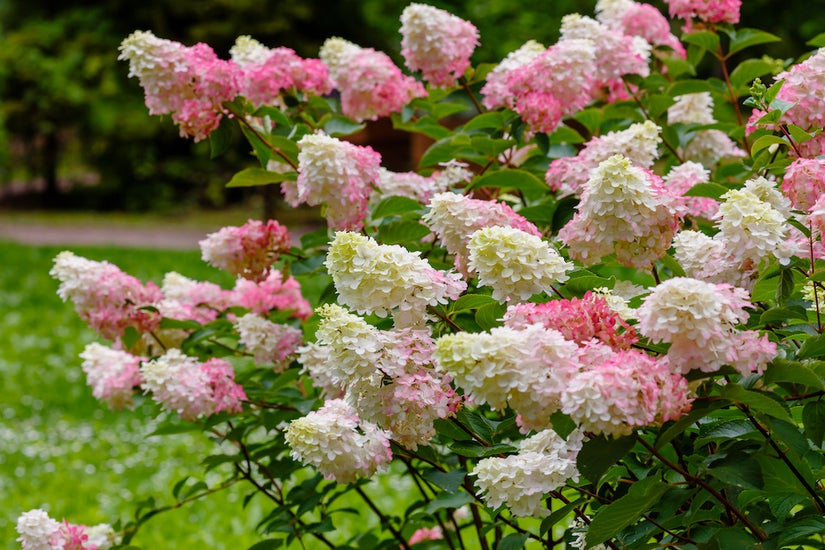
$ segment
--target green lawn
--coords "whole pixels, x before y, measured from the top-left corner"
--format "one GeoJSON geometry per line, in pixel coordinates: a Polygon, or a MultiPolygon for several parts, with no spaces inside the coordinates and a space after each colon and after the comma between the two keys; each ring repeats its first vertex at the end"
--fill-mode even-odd
{"type": "MultiPolygon", "coordinates": [[[[71,304],[62,303],[56,293],[58,283],[48,275],[54,256],[62,249],[49,247],[27,247],[0,241],[0,372],[3,390],[0,399],[0,492],[3,504],[0,514],[0,538],[8,549],[19,548],[14,527],[18,514],[38,506],[48,510],[53,518],[88,524],[129,519],[134,512],[134,503],[154,495],[159,505],[174,503],[170,488],[185,474],[202,475],[200,461],[214,445],[196,432],[162,437],[147,437],[156,425],[151,406],[113,413],[93,398],[81,372],[79,354],[87,343],[100,339],[77,317],[71,304]]],[[[226,495],[189,505],[150,519],[133,542],[145,548],[245,548],[259,540],[253,529],[262,512],[255,499],[245,511],[240,506],[247,489],[239,485],[226,495]]],[[[139,278],[160,283],[163,273],[173,270],[193,278],[231,285],[231,278],[201,262],[198,251],[180,252],[102,248],[71,248],[75,253],[96,260],[106,259],[139,278]]],[[[211,485],[222,477],[218,474],[205,480],[211,485]]]]}

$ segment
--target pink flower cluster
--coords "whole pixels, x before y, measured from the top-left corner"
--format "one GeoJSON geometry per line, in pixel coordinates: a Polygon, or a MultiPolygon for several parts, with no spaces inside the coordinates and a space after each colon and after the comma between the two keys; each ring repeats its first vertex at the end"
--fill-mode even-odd
{"type": "Polygon", "coordinates": [[[97,343],[88,344],[80,356],[83,360],[82,369],[87,374],[87,384],[93,388],[93,397],[105,401],[112,410],[124,408],[132,405],[132,398],[135,390],[143,381],[139,368],[140,364],[145,358],[136,356],[124,351],[109,348],[97,343]]]}
{"type": "Polygon", "coordinates": [[[509,306],[504,317],[504,325],[516,329],[523,329],[530,325],[536,324],[559,331],[568,340],[573,341],[581,345],[595,338],[617,351],[629,348],[638,341],[635,329],[609,308],[606,298],[588,291],[581,299],[577,298],[550,301],[542,304],[526,303],[509,306]]]}
{"type": "Polygon", "coordinates": [[[468,277],[470,272],[468,264],[469,252],[467,245],[471,236],[477,231],[486,227],[499,226],[516,228],[530,235],[540,237],[541,233],[536,226],[512,210],[507,204],[492,201],[475,199],[455,193],[438,193],[432,197],[428,205],[430,210],[422,217],[422,221],[434,232],[446,250],[453,255],[456,270],[468,277]]]}
{"type": "Polygon", "coordinates": [[[641,37],[653,46],[665,46],[671,48],[677,57],[686,58],[686,52],[678,38],[672,34],[669,22],[660,11],[651,5],[639,3],[632,0],[598,0],[596,7],[596,18],[611,29],[619,31],[627,35],[641,37]]]}
{"type": "Polygon", "coordinates": [[[265,314],[273,310],[286,311],[292,311],[292,317],[304,320],[308,319],[312,314],[312,309],[308,301],[302,296],[300,284],[291,276],[284,281],[281,271],[271,271],[265,280],[257,282],[246,279],[237,279],[233,293],[235,303],[250,310],[254,313],[265,314]]]}
{"type": "Polygon", "coordinates": [[[320,58],[329,68],[334,86],[340,93],[342,112],[357,121],[372,120],[398,112],[414,98],[427,95],[424,86],[411,77],[404,75],[386,54],[370,48],[363,48],[340,38],[331,38],[326,40],[320,51],[320,58]]]}
{"type": "Polygon", "coordinates": [[[665,0],[669,7],[669,13],[672,18],[680,18],[689,21],[695,18],[708,23],[728,23],[735,24],[739,22],[741,4],[741,0],[665,0]]]}
{"type": "Polygon", "coordinates": [[[295,89],[313,95],[324,95],[330,93],[332,89],[327,66],[320,59],[304,59],[297,55],[292,49],[284,47],[269,49],[248,36],[239,36],[230,52],[232,59],[236,66],[238,93],[251,101],[254,105],[283,105],[282,94],[286,91],[295,89]]]}
{"type": "Polygon", "coordinates": [[[298,177],[296,182],[283,181],[281,188],[287,202],[294,208],[303,203],[313,206],[325,204],[328,225],[333,229],[356,231],[362,229],[368,206],[368,201],[373,185],[378,181],[381,156],[370,147],[359,146],[322,134],[306,134],[298,143],[301,150],[298,156],[298,177]]]}
{"type": "Polygon", "coordinates": [[[255,220],[249,220],[246,224],[239,226],[229,226],[209,235],[199,242],[202,253],[202,259],[213,266],[223,269],[237,276],[258,281],[266,278],[270,267],[282,252],[287,252],[290,247],[290,237],[287,229],[274,220],[270,220],[265,223],[255,220]]]}
{"type": "Polygon", "coordinates": [[[166,410],[175,412],[186,420],[193,420],[225,410],[232,412],[240,412],[242,408],[241,401],[247,399],[242,387],[234,382],[234,370],[231,364],[222,359],[214,358],[200,364],[196,358],[186,356],[177,349],[170,349],[166,354],[151,361],[144,362],[141,367],[141,373],[143,377],[141,388],[148,393],[166,410]]]}
{"type": "Polygon", "coordinates": [[[401,15],[402,53],[408,68],[413,71],[422,70],[423,79],[434,86],[443,87],[452,85],[465,71],[470,65],[470,57],[478,43],[479,33],[475,26],[471,23],[445,11],[425,4],[413,3],[405,8],[401,15]]]}
{"type": "Polygon", "coordinates": [[[129,326],[141,333],[152,331],[158,327],[160,322],[160,315],[151,309],[143,309],[147,306],[153,306],[163,298],[159,288],[152,283],[143,284],[137,279],[124,273],[117,267],[105,261],[99,262],[80,257],[68,251],[62,251],[55,259],[49,275],[61,281],[57,293],[63,301],[72,300],[79,316],[101,335],[112,340],[120,338],[129,326]]]}
{"type": "Polygon", "coordinates": [[[790,200],[794,208],[804,211],[811,209],[817,201],[825,192],[825,160],[817,158],[816,159],[798,158],[787,167],[781,188],[790,200]]]}
{"type": "Polygon", "coordinates": [[[370,203],[376,203],[381,199],[391,196],[401,196],[411,198],[423,204],[427,204],[436,194],[449,191],[451,187],[463,182],[469,182],[473,175],[470,171],[466,169],[466,165],[457,161],[452,161],[444,165],[444,169],[435,171],[427,177],[414,172],[407,172],[399,173],[390,171],[382,167],[379,172],[378,188],[371,194],[370,203]]]}
{"type": "Polygon", "coordinates": [[[695,185],[709,182],[709,171],[698,162],[687,161],[672,168],[663,179],[663,192],[667,198],[669,207],[682,218],[688,215],[713,219],[718,210],[719,204],[716,200],[704,197],[684,196],[695,185]]]}
{"type": "Polygon", "coordinates": [[[727,284],[713,284],[689,278],[677,277],[657,285],[638,310],[639,329],[641,333],[655,342],[671,342],[666,358],[674,372],[683,374],[695,369],[704,372],[714,372],[724,365],[731,365],[745,376],[753,372],[761,373],[767,363],[776,354],[776,344],[752,331],[739,332],[734,326],[749,319],[745,309],[753,307],[749,301],[747,291],[727,284]]]}

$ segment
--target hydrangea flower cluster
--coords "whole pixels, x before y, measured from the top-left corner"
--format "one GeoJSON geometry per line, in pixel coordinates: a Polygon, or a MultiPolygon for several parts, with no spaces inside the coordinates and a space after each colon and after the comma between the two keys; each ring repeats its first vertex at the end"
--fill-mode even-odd
{"type": "Polygon", "coordinates": [[[434,232],[446,250],[455,257],[455,269],[467,277],[470,272],[468,265],[469,251],[466,246],[473,233],[486,227],[497,226],[512,227],[534,236],[541,236],[540,231],[531,223],[515,212],[505,203],[475,199],[454,193],[438,193],[428,203],[429,211],[422,217],[422,221],[434,232]]]}
{"type": "Polygon", "coordinates": [[[682,218],[686,216],[696,216],[711,219],[716,215],[719,203],[713,199],[705,197],[684,196],[695,185],[709,182],[709,172],[702,164],[691,161],[687,161],[672,168],[663,178],[664,192],[669,199],[668,206],[682,218]]]}
{"type": "Polygon", "coordinates": [[[482,104],[489,109],[493,109],[507,105],[509,94],[509,88],[507,82],[509,72],[526,65],[548,48],[534,40],[529,40],[515,51],[511,52],[487,75],[486,82],[480,91],[483,95],[482,104]]]}
{"type": "Polygon", "coordinates": [[[598,0],[595,8],[597,20],[613,30],[618,30],[626,35],[642,37],[652,46],[664,46],[670,48],[677,57],[686,58],[686,52],[684,47],[676,36],[672,34],[669,22],[661,12],[652,5],[639,3],[632,0],[598,0]]]}
{"type": "Polygon", "coordinates": [[[565,261],[553,246],[539,237],[512,227],[493,226],[481,229],[472,234],[467,244],[469,255],[469,269],[478,275],[479,284],[492,287],[492,298],[503,302],[517,299],[523,301],[535,294],[545,291],[549,291],[554,283],[564,282],[568,279],[567,272],[573,268],[573,264],[565,261]]]}
{"type": "Polygon", "coordinates": [[[235,305],[235,296],[233,292],[222,289],[219,285],[209,282],[192,280],[176,272],[165,273],[161,287],[164,298],[158,306],[164,316],[180,320],[193,320],[203,323],[207,323],[217,318],[219,312],[235,305]]]}
{"type": "Polygon", "coordinates": [[[281,272],[272,270],[264,281],[257,282],[242,278],[238,279],[232,292],[233,298],[235,304],[249,309],[254,313],[265,315],[273,310],[284,311],[290,311],[292,317],[303,320],[308,319],[312,314],[312,308],[307,300],[302,296],[300,284],[291,276],[285,281],[281,272]]]}
{"type": "Polygon", "coordinates": [[[340,399],[328,400],[319,410],[291,422],[285,432],[286,441],[291,448],[291,454],[295,459],[314,466],[328,479],[343,483],[353,482],[359,477],[368,477],[384,467],[392,458],[389,441],[385,432],[373,424],[360,420],[352,407],[340,399]]]}
{"type": "Polygon", "coordinates": [[[159,288],[152,283],[143,284],[137,279],[124,273],[116,266],[105,261],[99,262],[80,257],[69,251],[62,251],[56,257],[50,275],[59,280],[58,294],[63,301],[71,300],[79,316],[101,335],[110,340],[116,340],[123,335],[127,327],[134,327],[139,333],[149,332],[157,328],[160,322],[160,314],[143,306],[153,306],[160,302],[163,297],[159,288]]]}
{"type": "Polygon", "coordinates": [[[120,543],[120,539],[109,524],[101,524],[90,527],[83,525],[70,524],[65,520],[61,523],[49,517],[48,513],[40,509],[34,509],[21,514],[17,521],[16,530],[20,536],[16,539],[24,550],[107,550],[120,543]]]}
{"type": "Polygon", "coordinates": [[[370,147],[359,146],[322,134],[307,134],[297,143],[302,150],[298,156],[298,177],[296,182],[284,181],[281,186],[286,201],[293,207],[305,203],[311,206],[326,205],[327,222],[330,227],[340,230],[358,230],[362,228],[372,184],[378,183],[381,156],[370,147]]]}
{"type": "Polygon", "coordinates": [[[289,365],[288,358],[296,353],[297,349],[303,342],[303,335],[302,331],[289,325],[274,323],[254,313],[243,315],[233,323],[240,337],[240,343],[244,344],[248,352],[253,354],[256,362],[260,364],[273,363],[276,372],[283,372],[289,365]]]}
{"type": "Polygon", "coordinates": [[[269,220],[265,223],[257,220],[249,220],[245,225],[224,227],[199,242],[203,260],[211,265],[229,272],[236,276],[259,281],[266,277],[271,266],[282,252],[288,252],[290,245],[290,237],[287,229],[274,220],[269,220]]]}
{"type": "Polygon", "coordinates": [[[523,329],[530,325],[536,324],[559,331],[566,339],[582,345],[595,338],[617,351],[629,348],[638,341],[634,327],[631,326],[610,308],[605,297],[589,291],[581,298],[554,300],[540,304],[530,303],[518,304],[509,306],[504,316],[504,325],[514,329],[523,329]]]}
{"type": "Polygon", "coordinates": [[[739,22],[741,4],[741,0],[664,0],[669,8],[669,13],[672,18],[679,18],[689,21],[695,18],[708,23],[728,23],[735,24],[739,22]]]}
{"type": "Polygon", "coordinates": [[[583,434],[576,432],[563,439],[551,429],[548,428],[522,441],[519,452],[504,458],[492,457],[480,460],[473,471],[477,485],[482,492],[485,503],[494,510],[505,504],[514,516],[525,516],[541,517],[549,515],[549,511],[544,505],[544,495],[561,487],[569,480],[578,481],[579,474],[576,464],[576,457],[581,449],[583,434]]]}
{"type": "Polygon", "coordinates": [[[140,386],[142,379],[139,368],[144,358],[135,356],[125,351],[112,349],[97,343],[90,343],[79,356],[83,359],[82,368],[86,374],[88,385],[92,387],[94,397],[105,401],[110,408],[114,410],[132,406],[132,399],[135,388],[140,386]]]}
{"type": "Polygon", "coordinates": [[[328,94],[332,89],[328,68],[320,59],[303,59],[290,48],[282,47],[270,49],[248,36],[239,36],[230,50],[231,59],[237,67],[238,93],[248,99],[255,105],[273,105],[283,108],[285,104],[282,98],[284,91],[293,89],[317,96],[328,94]]]}
{"type": "Polygon", "coordinates": [[[231,62],[219,59],[215,53],[208,45],[200,43],[188,48],[179,43],[159,38],[147,31],[135,31],[121,43],[119,60],[129,60],[129,76],[138,78],[145,93],[146,104],[151,114],[171,114],[174,122],[180,126],[181,137],[192,136],[196,142],[204,139],[217,128],[222,117],[222,102],[234,100],[239,90],[236,66],[231,62]]]}
{"type": "Polygon", "coordinates": [[[767,363],[776,354],[776,344],[752,331],[739,332],[734,325],[747,321],[748,315],[744,309],[752,307],[746,290],[726,284],[713,284],[689,278],[677,277],[657,285],[638,310],[639,331],[655,342],[671,342],[667,357],[673,372],[684,374],[695,369],[705,372],[714,372],[724,365],[730,365],[745,375],[755,372],[761,373],[767,363]]]}
{"type": "MultiPolygon", "coordinates": [[[[821,48],[807,59],[778,74],[775,78],[775,82],[784,81],[775,98],[793,105],[782,116],[779,122],[795,124],[809,132],[818,134],[811,139],[796,144],[803,157],[812,158],[825,154],[825,133],[819,132],[825,125],[825,118],[821,106],[825,100],[825,48],[821,48]]],[[[748,122],[748,129],[752,131],[758,121],[765,113],[757,109],[752,114],[748,122]]]]}
{"type": "Polygon", "coordinates": [[[321,48],[319,56],[329,69],[334,86],[341,93],[341,106],[344,114],[357,121],[372,120],[398,112],[414,98],[426,95],[424,87],[412,77],[404,75],[386,54],[370,48],[363,48],[342,38],[334,37],[326,40],[321,48]]]}
{"type": "Polygon", "coordinates": [[[470,65],[470,58],[478,42],[479,34],[477,28],[471,23],[445,11],[425,4],[413,3],[405,8],[401,16],[401,52],[409,69],[413,71],[421,71],[424,79],[433,86],[440,87],[452,85],[456,79],[460,78],[470,65]]]}
{"type": "Polygon", "coordinates": [[[654,174],[632,165],[629,160],[620,155],[615,155],[600,164],[593,172],[584,188],[578,210],[572,220],[559,231],[559,238],[569,246],[570,256],[588,265],[596,263],[602,258],[614,252],[620,265],[647,269],[658,259],[665,255],[677,228],[677,217],[666,205],[661,192],[661,180],[654,174]]]}
{"type": "Polygon", "coordinates": [[[595,137],[586,143],[576,156],[559,158],[552,161],[545,175],[546,182],[550,187],[562,194],[580,195],[583,187],[589,178],[592,170],[597,168],[599,164],[614,155],[620,154],[632,162],[634,166],[647,169],[651,168],[658,157],[658,146],[661,142],[661,128],[650,120],[643,123],[636,123],[624,130],[611,131],[604,135],[595,137]]]}
{"type": "Polygon", "coordinates": [[[807,212],[825,192],[825,160],[819,159],[798,158],[787,167],[781,187],[782,190],[790,200],[794,208],[807,212]]]}
{"type": "Polygon", "coordinates": [[[349,232],[337,232],[330,246],[325,264],[332,278],[339,295],[339,301],[361,313],[374,313],[384,318],[391,311],[397,328],[423,324],[426,318],[426,307],[444,303],[449,299],[456,299],[466,288],[466,284],[457,273],[435,270],[420,255],[397,245],[379,245],[371,237],[349,232]]]}
{"type": "Polygon", "coordinates": [[[200,364],[196,358],[187,356],[177,349],[170,349],[162,356],[142,364],[140,369],[143,380],[141,388],[148,393],[166,410],[175,412],[186,420],[193,420],[225,410],[239,413],[242,407],[241,401],[247,399],[242,387],[234,382],[234,370],[231,364],[222,359],[214,358],[200,364]]]}
{"type": "MultiPolygon", "coordinates": [[[[741,157],[746,156],[745,152],[721,130],[711,129],[707,130],[698,130],[690,143],[680,152],[685,159],[698,162],[707,168],[711,167],[721,159],[729,157],[741,157]]],[[[677,123],[706,125],[715,123],[716,121],[713,115],[713,100],[709,92],[699,92],[701,93],[686,94],[678,97],[676,103],[668,109],[668,122],[672,124],[677,123]]]]}

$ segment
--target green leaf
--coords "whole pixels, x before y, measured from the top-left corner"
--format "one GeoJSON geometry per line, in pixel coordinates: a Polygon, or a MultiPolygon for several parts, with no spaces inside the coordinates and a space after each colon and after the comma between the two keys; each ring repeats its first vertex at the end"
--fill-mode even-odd
{"type": "Polygon", "coordinates": [[[141,337],[139,332],[132,326],[127,326],[121,339],[121,340],[126,349],[132,348],[137,342],[141,337]]]}
{"type": "Polygon", "coordinates": [[[488,330],[503,325],[501,320],[506,310],[506,307],[498,303],[490,303],[479,308],[476,312],[475,319],[479,326],[484,330],[488,330]]]}
{"type": "Polygon", "coordinates": [[[265,105],[256,109],[252,116],[259,117],[269,117],[270,121],[275,124],[276,127],[281,127],[292,128],[292,122],[286,114],[278,108],[270,105],[265,105]]]}
{"type": "Polygon", "coordinates": [[[779,282],[776,292],[776,300],[779,305],[784,305],[793,292],[795,284],[794,275],[794,271],[789,268],[782,268],[780,272],[779,282]]]}
{"type": "Polygon", "coordinates": [[[459,468],[448,472],[443,472],[436,469],[427,469],[423,474],[424,478],[449,493],[455,493],[461,486],[467,474],[466,470],[459,468]]]}
{"type": "Polygon", "coordinates": [[[768,367],[764,375],[764,379],[766,383],[787,382],[804,385],[817,390],[825,390],[825,385],[818,375],[807,366],[799,362],[777,359],[775,359],[768,367]]]}
{"type": "MultiPolygon", "coordinates": [[[[812,516],[808,516],[795,520],[783,525],[779,542],[780,547],[786,547],[791,543],[799,541],[810,535],[821,535],[825,530],[825,518],[812,516]]],[[[821,542],[821,537],[816,537],[817,547],[821,542]]]]}
{"type": "Polygon", "coordinates": [[[792,307],[775,307],[777,308],[772,308],[762,313],[759,320],[759,325],[767,325],[771,324],[781,326],[787,324],[787,321],[794,319],[805,321],[808,319],[806,312],[792,307]]]}
{"type": "MultiPolygon", "coordinates": [[[[737,91],[744,86],[749,86],[754,79],[761,76],[772,72],[773,65],[761,59],[748,59],[739,64],[730,74],[730,79],[733,89],[737,91]]],[[[738,95],[741,95],[748,90],[746,90],[738,95]]]]}
{"type": "Polygon", "coordinates": [[[795,124],[788,124],[786,127],[792,138],[797,144],[803,143],[809,140],[813,137],[813,134],[809,133],[802,128],[795,124]]]}
{"type": "Polygon", "coordinates": [[[506,169],[493,172],[489,172],[481,176],[474,178],[467,189],[475,189],[483,187],[492,187],[510,189],[517,189],[526,192],[533,192],[544,193],[550,190],[547,184],[532,173],[521,170],[513,169],[506,169]]]}
{"type": "Polygon", "coordinates": [[[825,356],[825,334],[820,334],[807,339],[803,343],[800,349],[797,351],[796,356],[799,359],[807,359],[817,357],[825,356]]]}
{"type": "Polygon", "coordinates": [[[730,527],[726,528],[721,528],[716,531],[711,539],[717,543],[720,550],[737,548],[741,549],[748,548],[759,548],[758,543],[754,536],[747,531],[744,527],[730,527]]]}
{"type": "Polygon", "coordinates": [[[246,550],[271,550],[279,548],[283,545],[283,539],[267,539],[254,544],[246,550]]]}
{"type": "Polygon", "coordinates": [[[615,280],[610,278],[606,278],[593,275],[584,275],[586,276],[575,277],[568,280],[563,287],[575,295],[582,295],[595,288],[607,288],[611,289],[615,284],[615,280]]]}
{"type": "Polygon", "coordinates": [[[298,173],[293,171],[284,173],[271,172],[262,168],[250,167],[236,173],[226,185],[227,188],[260,186],[285,181],[296,181],[298,173]]]}
{"type": "Polygon", "coordinates": [[[476,116],[465,124],[463,130],[467,131],[492,128],[495,129],[502,129],[506,127],[507,124],[501,111],[494,111],[492,112],[483,113],[476,116]]]}
{"type": "Polygon", "coordinates": [[[469,136],[460,134],[456,135],[451,135],[437,141],[429,147],[422,157],[419,162],[419,168],[436,165],[456,159],[460,156],[473,155],[480,156],[472,148],[469,136]],[[460,137],[468,138],[464,141],[456,139],[460,137]]]}
{"type": "Polygon", "coordinates": [[[484,136],[475,136],[471,138],[471,146],[473,150],[486,156],[491,159],[499,156],[500,154],[516,145],[516,141],[511,139],[497,139],[484,136]]]}
{"type": "Polygon", "coordinates": [[[655,477],[647,477],[633,484],[626,495],[611,503],[598,509],[588,528],[585,539],[587,549],[605,542],[620,532],[626,527],[632,524],[644,513],[660,499],[670,486],[655,477]]]}
{"type": "Polygon", "coordinates": [[[220,122],[219,126],[213,132],[209,134],[210,154],[210,159],[214,159],[224,153],[229,147],[231,142],[233,122],[228,117],[223,117],[220,122]]]}
{"type": "Polygon", "coordinates": [[[371,219],[376,220],[390,216],[398,215],[413,211],[421,210],[423,207],[420,203],[411,198],[400,196],[389,196],[381,201],[373,210],[371,214],[371,219]]]}
{"type": "Polygon", "coordinates": [[[774,144],[788,146],[787,140],[781,137],[768,134],[770,135],[765,135],[757,139],[751,146],[751,155],[754,156],[763,149],[766,149],[774,144]]]}
{"type": "Polygon", "coordinates": [[[728,484],[747,489],[761,489],[764,484],[760,466],[758,462],[749,456],[743,453],[733,453],[720,460],[713,462],[709,467],[709,473],[718,479],[728,484]]]}
{"type": "Polygon", "coordinates": [[[465,492],[460,492],[456,493],[444,493],[440,494],[434,499],[428,503],[424,510],[427,514],[432,514],[439,510],[446,508],[451,509],[456,509],[471,502],[474,500],[472,496],[465,492]]]}
{"type": "Polygon", "coordinates": [[[519,209],[518,214],[537,226],[548,226],[552,225],[555,209],[550,205],[539,205],[537,206],[530,206],[519,209]]]}
{"type": "Polygon", "coordinates": [[[760,44],[776,42],[782,40],[778,37],[770,33],[756,29],[744,28],[725,32],[731,38],[728,53],[729,56],[739,51],[752,46],[760,44]]]}
{"type": "Polygon", "coordinates": [[[387,244],[393,244],[420,243],[421,239],[430,233],[429,228],[416,221],[401,220],[384,225],[379,227],[379,237],[382,243],[387,244]]]}
{"type": "Polygon", "coordinates": [[[729,402],[722,400],[698,400],[693,403],[692,409],[678,420],[667,428],[660,432],[655,444],[656,450],[664,446],[684,431],[688,427],[702,418],[715,411],[728,405],[729,402]]]}
{"type": "Polygon", "coordinates": [[[530,535],[526,534],[513,533],[503,538],[496,548],[496,550],[519,550],[523,548],[530,535]]]}
{"type": "Polygon", "coordinates": [[[713,87],[705,80],[694,80],[684,80],[678,81],[671,85],[667,91],[668,95],[671,97],[678,97],[682,95],[704,92],[708,92],[713,91],[713,87]]]}
{"type": "Polygon", "coordinates": [[[519,449],[511,445],[503,444],[498,444],[490,446],[484,446],[474,440],[470,441],[457,441],[448,446],[454,452],[462,456],[473,458],[482,458],[507,453],[513,453],[519,449]]]}
{"type": "Polygon", "coordinates": [[[785,421],[793,424],[793,422],[785,408],[775,400],[765,395],[754,391],[748,390],[737,384],[728,384],[721,389],[721,396],[735,402],[744,404],[753,410],[785,421]]]}
{"type": "Polygon", "coordinates": [[[577,457],[577,466],[581,474],[592,483],[597,484],[605,472],[628,453],[635,443],[635,438],[631,436],[626,436],[615,439],[600,435],[584,442],[582,448],[577,457]]]}
{"type": "Polygon", "coordinates": [[[821,401],[813,401],[806,404],[803,409],[802,417],[805,436],[813,442],[817,447],[821,447],[825,436],[825,402],[821,401]]]}
{"type": "Polygon", "coordinates": [[[476,309],[491,304],[498,304],[497,300],[488,295],[478,294],[469,294],[460,297],[450,306],[449,311],[452,313],[456,313],[476,309]]]}
{"type": "Polygon", "coordinates": [[[682,36],[682,41],[688,44],[695,45],[705,50],[715,53],[717,53],[719,48],[719,36],[714,33],[706,31],[701,31],[699,32],[691,33],[682,36]]]}
{"type": "Polygon", "coordinates": [[[364,129],[366,125],[362,123],[357,123],[345,116],[341,115],[332,115],[323,125],[324,130],[329,136],[337,137],[350,135],[364,129]]]}
{"type": "Polygon", "coordinates": [[[806,42],[806,45],[812,46],[818,48],[825,47],[825,33],[820,33],[810,40],[806,42]]]}

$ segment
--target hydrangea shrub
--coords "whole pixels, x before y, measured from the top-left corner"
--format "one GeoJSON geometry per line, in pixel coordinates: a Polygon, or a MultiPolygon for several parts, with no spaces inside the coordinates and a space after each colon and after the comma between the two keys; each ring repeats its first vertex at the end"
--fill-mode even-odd
{"type": "MultiPolygon", "coordinates": [[[[408,75],[385,54],[331,37],[314,60],[240,36],[226,61],[205,44],[185,46],[139,30],[123,41],[120,55],[145,91],[150,114],[169,114],[183,136],[210,141],[213,156],[225,151],[237,123],[259,164],[234,175],[229,186],[278,185],[288,205],[322,206],[318,229],[297,237],[274,219],[225,228],[202,240],[203,260],[238,277],[231,290],[170,272],[160,286],[141,282],[112,265],[63,252],[54,261],[58,292],[101,337],[79,357],[92,394],[114,410],[147,400],[227,446],[202,462],[227,476],[224,484],[172,497],[181,502],[220,495],[221,487],[244,482],[271,507],[260,523],[261,548],[411,549],[626,548],[817,548],[825,546],[825,403],[825,286],[825,174],[821,149],[825,92],[825,49],[806,52],[796,61],[746,57],[749,48],[779,40],[767,32],[737,27],[741,1],[668,0],[666,13],[634,0],[599,0],[594,14],[570,14],[561,21],[560,41],[547,47],[529,39],[497,65],[471,62],[474,48],[484,37],[472,24],[433,6],[412,3],[400,16],[400,44],[408,75]],[[433,140],[413,171],[398,174],[383,168],[379,152],[346,139],[379,117],[390,117],[395,128],[433,140]],[[338,529],[340,515],[371,514],[379,526],[354,533],[338,529]],[[399,489],[390,508],[378,506],[375,476],[390,476],[399,489]]],[[[25,549],[125,549],[158,508],[96,528],[57,521],[41,510],[21,511],[18,540],[25,549]]]]}

